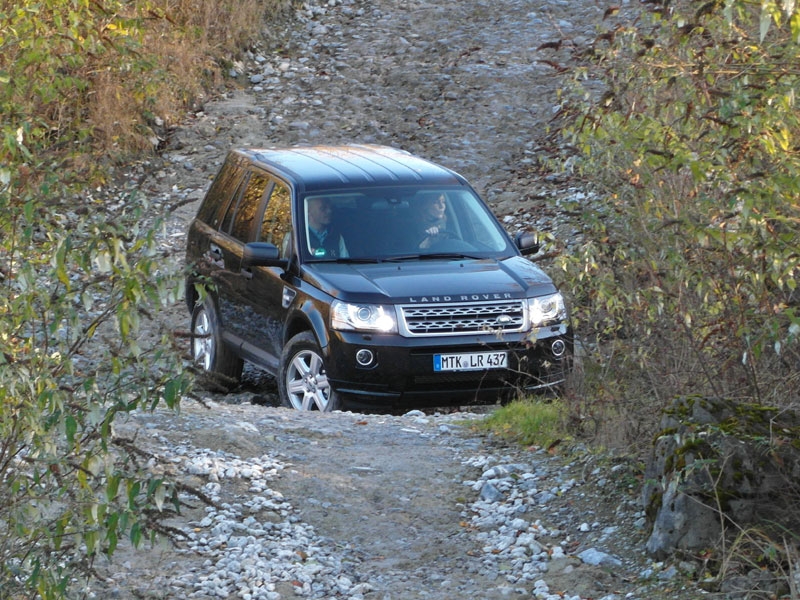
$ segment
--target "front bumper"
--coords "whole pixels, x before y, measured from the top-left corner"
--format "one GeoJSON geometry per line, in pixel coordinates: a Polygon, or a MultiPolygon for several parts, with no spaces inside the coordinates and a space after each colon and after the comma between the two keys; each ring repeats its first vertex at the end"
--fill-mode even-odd
{"type": "Polygon", "coordinates": [[[570,366],[573,347],[572,334],[567,325],[561,324],[525,334],[481,335],[409,338],[398,335],[373,335],[338,331],[327,348],[327,372],[332,385],[344,398],[347,405],[353,407],[396,408],[490,403],[507,394],[553,388],[564,382],[570,366]],[[434,370],[434,356],[438,354],[456,354],[500,351],[508,353],[506,368],[438,372],[434,370]],[[366,351],[374,358],[367,364],[359,364],[359,357],[363,359],[366,351]]]}

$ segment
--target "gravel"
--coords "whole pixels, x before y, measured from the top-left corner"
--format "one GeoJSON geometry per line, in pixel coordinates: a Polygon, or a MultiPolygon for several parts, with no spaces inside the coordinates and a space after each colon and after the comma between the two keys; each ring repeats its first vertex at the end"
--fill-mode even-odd
{"type": "Polygon", "coordinates": [[[255,391],[233,397],[211,396],[200,402],[186,399],[179,415],[166,410],[135,413],[117,423],[117,434],[132,436],[153,455],[150,468],[201,490],[215,504],[207,506],[186,494],[187,509],[168,523],[180,533],[171,544],[164,540],[138,551],[122,546],[111,563],[97,565],[105,580],[92,582],[87,595],[94,598],[227,598],[260,599],[298,598],[375,599],[523,598],[583,600],[662,597],[657,590],[669,583],[669,598],[697,598],[697,590],[685,589],[682,573],[646,559],[635,485],[628,483],[633,467],[628,462],[586,453],[572,454],[570,460],[546,450],[509,445],[474,428],[485,415],[473,412],[429,413],[413,411],[397,416],[343,412],[329,414],[309,413],[251,403],[264,397],[255,391]]]}

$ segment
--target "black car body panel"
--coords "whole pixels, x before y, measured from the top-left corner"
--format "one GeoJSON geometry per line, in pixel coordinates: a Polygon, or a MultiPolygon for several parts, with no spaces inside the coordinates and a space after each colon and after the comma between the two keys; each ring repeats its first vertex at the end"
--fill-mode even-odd
{"type": "Polygon", "coordinates": [[[407,153],[401,154],[394,149],[375,146],[350,145],[345,147],[330,146],[320,147],[299,147],[287,149],[245,151],[245,155],[252,160],[280,172],[295,185],[298,192],[303,194],[307,193],[351,188],[414,185],[422,183],[437,185],[459,185],[466,184],[465,180],[454,172],[407,153]]]}
{"type": "Polygon", "coordinates": [[[512,257],[501,261],[488,259],[478,260],[429,260],[413,262],[369,264],[325,263],[313,263],[305,267],[307,275],[316,287],[342,300],[353,302],[420,302],[443,301],[490,301],[496,299],[521,298],[531,295],[538,296],[557,292],[550,278],[538,267],[522,257],[512,257]]]}
{"type": "Polygon", "coordinates": [[[351,405],[388,408],[493,401],[503,392],[551,388],[564,381],[573,342],[563,301],[551,279],[539,267],[527,260],[467,182],[455,172],[402,151],[378,146],[327,146],[280,149],[233,149],[209,190],[187,235],[187,262],[190,266],[186,301],[191,310],[207,293],[227,350],[279,377],[286,343],[303,331],[313,332],[331,387],[351,405]],[[329,219],[322,247],[312,226],[319,204],[329,219]],[[420,221],[420,216],[432,203],[439,202],[438,221],[420,221]]]}

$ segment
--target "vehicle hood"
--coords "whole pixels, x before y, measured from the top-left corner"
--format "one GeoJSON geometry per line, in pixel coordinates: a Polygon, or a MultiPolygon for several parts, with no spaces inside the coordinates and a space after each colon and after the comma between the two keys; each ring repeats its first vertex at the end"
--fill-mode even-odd
{"type": "Polygon", "coordinates": [[[331,296],[350,302],[402,304],[408,303],[488,301],[539,296],[554,293],[556,289],[552,281],[540,268],[521,256],[516,256],[501,260],[489,259],[449,260],[429,259],[411,262],[388,262],[373,264],[341,263],[311,263],[304,266],[305,278],[313,285],[331,296]]]}

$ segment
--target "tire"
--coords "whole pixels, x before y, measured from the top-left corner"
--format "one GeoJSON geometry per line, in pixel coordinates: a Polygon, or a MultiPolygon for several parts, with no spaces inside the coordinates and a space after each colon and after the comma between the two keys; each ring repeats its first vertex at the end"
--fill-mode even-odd
{"type": "Polygon", "coordinates": [[[243,360],[229,349],[222,340],[217,313],[213,301],[210,297],[206,296],[205,300],[196,302],[191,319],[191,357],[195,364],[215,383],[222,386],[224,392],[236,386],[241,377],[243,369],[243,360]]]}
{"type": "Polygon", "coordinates": [[[327,412],[341,409],[342,404],[340,395],[332,389],[328,380],[324,363],[318,343],[311,332],[302,332],[291,339],[284,348],[280,361],[279,390],[282,403],[285,407],[301,410],[316,410],[327,412]]]}

